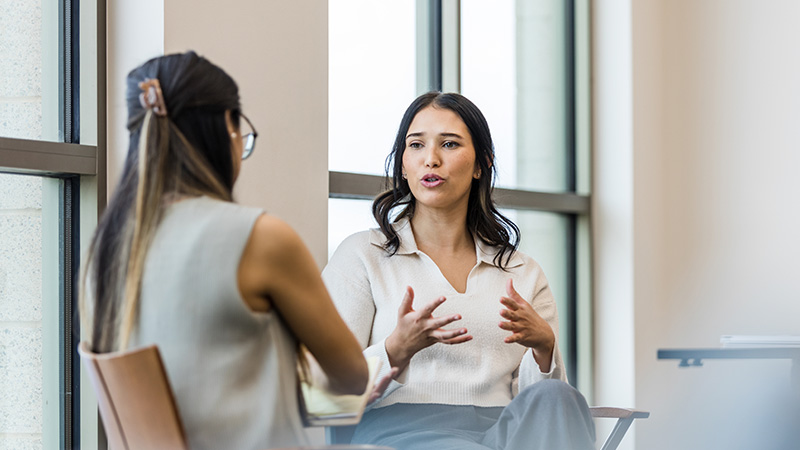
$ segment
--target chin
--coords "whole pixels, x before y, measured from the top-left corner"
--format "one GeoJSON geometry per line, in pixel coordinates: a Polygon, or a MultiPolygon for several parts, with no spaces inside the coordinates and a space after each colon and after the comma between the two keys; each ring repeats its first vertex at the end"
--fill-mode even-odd
{"type": "Polygon", "coordinates": [[[425,198],[416,197],[416,202],[418,206],[421,206],[426,208],[439,209],[453,208],[458,206],[458,202],[450,199],[438,198],[433,198],[429,197],[425,198]]]}

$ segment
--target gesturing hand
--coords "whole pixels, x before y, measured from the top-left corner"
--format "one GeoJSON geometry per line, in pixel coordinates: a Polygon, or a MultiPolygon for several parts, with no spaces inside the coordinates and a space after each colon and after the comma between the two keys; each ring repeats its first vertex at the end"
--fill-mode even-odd
{"type": "Polygon", "coordinates": [[[508,321],[499,323],[499,327],[513,333],[503,340],[507,343],[516,343],[533,349],[534,357],[543,372],[548,372],[555,343],[555,336],[551,327],[513,287],[513,281],[509,279],[507,285],[507,297],[502,297],[500,301],[506,308],[500,311],[500,315],[508,321]]]}
{"type": "Polygon", "coordinates": [[[386,350],[392,367],[397,367],[401,373],[416,353],[421,350],[436,343],[455,344],[466,342],[472,339],[465,328],[461,328],[453,330],[444,330],[440,328],[462,318],[459,314],[437,318],[432,316],[433,311],[445,301],[445,297],[440,297],[424,306],[420,311],[415,311],[412,307],[414,296],[413,290],[409,285],[399,308],[397,324],[395,329],[385,342],[386,350]]]}
{"type": "Polygon", "coordinates": [[[386,389],[389,385],[392,379],[398,375],[398,368],[392,368],[389,373],[384,376],[379,380],[376,383],[373,387],[373,389],[369,396],[367,404],[371,404],[372,403],[382,396],[386,389]]]}

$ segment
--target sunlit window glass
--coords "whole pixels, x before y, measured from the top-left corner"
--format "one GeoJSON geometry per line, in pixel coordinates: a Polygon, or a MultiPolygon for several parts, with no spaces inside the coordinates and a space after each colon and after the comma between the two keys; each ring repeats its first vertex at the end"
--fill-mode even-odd
{"type": "Polygon", "coordinates": [[[329,170],[374,174],[383,174],[386,157],[389,153],[404,110],[416,96],[415,21],[415,2],[408,0],[376,1],[371,0],[330,0],[329,7],[329,170]]]}
{"type": "Polygon", "coordinates": [[[59,47],[58,2],[14,1],[3,2],[0,17],[0,137],[53,141],[61,140],[59,129],[59,47]]]}
{"type": "Polygon", "coordinates": [[[357,232],[377,227],[377,224],[372,215],[371,208],[372,202],[368,200],[361,200],[339,199],[331,198],[329,200],[328,257],[332,256],[337,247],[350,235],[357,232]]]}
{"type": "Polygon", "coordinates": [[[568,190],[569,175],[567,139],[567,96],[565,20],[566,11],[563,0],[528,1],[524,0],[501,0],[489,2],[478,0],[461,0],[461,89],[463,94],[475,102],[487,117],[496,146],[498,173],[498,186],[555,192],[568,190]]]}

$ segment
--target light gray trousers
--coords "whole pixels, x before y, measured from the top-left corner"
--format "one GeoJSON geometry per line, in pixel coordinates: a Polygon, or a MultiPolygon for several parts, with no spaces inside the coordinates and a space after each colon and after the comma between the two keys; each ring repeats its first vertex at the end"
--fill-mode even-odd
{"type": "Polygon", "coordinates": [[[429,404],[397,404],[367,412],[355,432],[352,443],[383,445],[405,450],[593,450],[595,437],[594,426],[588,406],[583,396],[569,384],[556,380],[543,380],[528,387],[519,393],[508,406],[494,408],[429,404]]]}

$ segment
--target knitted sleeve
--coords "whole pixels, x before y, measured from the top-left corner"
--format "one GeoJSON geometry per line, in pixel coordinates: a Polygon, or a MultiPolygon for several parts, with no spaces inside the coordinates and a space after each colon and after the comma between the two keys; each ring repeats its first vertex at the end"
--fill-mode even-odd
{"type": "Polygon", "coordinates": [[[359,235],[353,235],[345,240],[337,249],[322,273],[323,280],[339,313],[354,334],[363,349],[369,344],[375,312],[375,305],[372,298],[370,284],[363,261],[359,256],[358,248],[359,235]]]}
{"type": "MultiPolygon", "coordinates": [[[[378,376],[379,380],[390,372],[391,366],[385,349],[384,340],[370,344],[374,319],[376,310],[364,259],[369,246],[368,233],[358,233],[347,238],[337,249],[322,273],[322,277],[338,311],[362,347],[365,357],[376,356],[382,362],[378,376]]],[[[393,379],[381,398],[386,396],[401,386],[403,386],[393,379]]],[[[378,404],[380,399],[372,404],[378,404]]]]}

